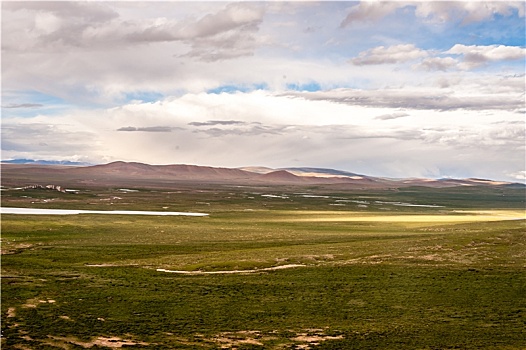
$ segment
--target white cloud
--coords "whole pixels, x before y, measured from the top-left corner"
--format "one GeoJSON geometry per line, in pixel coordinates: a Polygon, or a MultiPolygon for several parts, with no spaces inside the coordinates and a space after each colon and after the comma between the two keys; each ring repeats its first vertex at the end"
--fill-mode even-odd
{"type": "Polygon", "coordinates": [[[513,2],[505,1],[457,1],[453,2],[439,1],[433,1],[427,2],[423,1],[415,4],[415,14],[420,17],[427,18],[442,22],[448,21],[454,19],[461,19],[463,24],[466,24],[491,19],[494,15],[510,16],[515,9],[522,18],[524,15],[524,3],[517,1],[513,2]]]}
{"type": "MultiPolygon", "coordinates": [[[[323,90],[335,87],[355,86],[366,89],[397,85],[417,85],[438,80],[430,73],[459,69],[464,55],[457,57],[447,57],[435,50],[425,50],[412,43],[375,47],[363,50],[351,59],[352,65],[343,64],[352,50],[344,31],[333,28],[325,22],[319,22],[316,34],[304,34],[301,18],[293,18],[294,27],[276,30],[264,25],[264,20],[274,24],[278,19],[268,20],[270,9],[278,4],[246,3],[214,3],[206,6],[202,3],[181,4],[175,10],[163,2],[160,12],[146,7],[138,7],[140,3],[70,3],[64,7],[43,3],[30,3],[8,4],[3,14],[3,87],[12,90],[30,89],[75,103],[110,105],[126,101],[129,95],[152,92],[167,95],[204,91],[224,85],[262,86],[271,90],[284,90],[290,86],[316,82],[323,90]],[[340,52],[325,53],[326,49],[315,50],[316,56],[304,58],[300,54],[310,46],[321,45],[331,39],[342,44],[335,46],[340,52]],[[34,29],[35,16],[49,16],[48,34],[34,29]],[[413,66],[397,70],[383,63],[400,64],[414,61],[413,66]],[[406,69],[411,67],[429,72],[426,76],[406,69]],[[142,18],[135,7],[148,15],[142,18]],[[374,70],[363,68],[375,63],[374,70]],[[279,50],[295,53],[288,56],[279,50]],[[291,47],[299,47],[296,52],[291,47]]],[[[317,12],[307,17],[317,19],[332,13],[324,13],[323,3],[309,3],[304,7],[317,12]]],[[[291,16],[308,11],[299,3],[287,4],[291,16]]],[[[284,21],[277,10],[271,14],[284,21]]]]}
{"type": "Polygon", "coordinates": [[[38,154],[41,159],[55,159],[57,154],[68,157],[83,154],[87,155],[94,152],[98,152],[101,150],[92,141],[97,138],[96,133],[79,130],[70,124],[57,124],[53,118],[37,118],[37,120],[33,119],[26,120],[16,123],[14,121],[2,122],[2,158],[26,158],[35,159],[34,156],[38,154]]]}
{"type": "Polygon", "coordinates": [[[353,6],[346,17],[341,24],[342,28],[357,22],[370,21],[377,21],[401,9],[414,9],[414,14],[418,17],[434,22],[444,22],[454,20],[459,20],[464,24],[491,19],[496,15],[510,16],[515,10],[520,17],[524,17],[525,11],[525,2],[515,1],[444,1],[362,1],[358,4],[353,6]]]}
{"type": "Polygon", "coordinates": [[[526,182],[526,171],[519,171],[507,174],[510,177],[514,179],[518,180],[522,182],[526,182]]]}
{"type": "Polygon", "coordinates": [[[363,65],[386,64],[405,62],[428,56],[428,54],[423,50],[417,48],[412,44],[401,44],[388,47],[380,46],[360,53],[357,57],[349,61],[355,65],[363,65]]]}
{"type": "Polygon", "coordinates": [[[494,45],[484,46],[456,44],[450,49],[440,53],[434,50],[423,50],[416,47],[412,44],[401,44],[388,47],[380,46],[359,53],[357,57],[352,58],[350,62],[355,65],[371,65],[403,63],[408,61],[422,59],[419,63],[412,66],[415,68],[431,71],[435,70],[444,71],[454,68],[461,69],[473,69],[489,62],[522,60],[526,57],[526,49],[514,46],[494,45]],[[459,60],[452,57],[441,57],[438,55],[448,55],[461,56],[463,60],[459,60]]]}
{"type": "Polygon", "coordinates": [[[42,34],[47,35],[58,30],[61,26],[61,22],[59,18],[55,15],[51,13],[37,13],[35,16],[35,30],[42,33],[42,34]]]}
{"type": "Polygon", "coordinates": [[[275,166],[305,165],[333,167],[353,171],[383,175],[411,176],[472,173],[480,177],[506,177],[523,169],[524,83],[524,48],[511,44],[523,41],[523,3],[504,2],[248,2],[177,2],[134,2],[7,2],[2,4],[2,110],[3,156],[46,159],[89,157],[89,161],[134,160],[155,163],[187,163],[224,166],[253,164],[275,166]]]}
{"type": "Polygon", "coordinates": [[[444,52],[445,54],[462,55],[464,68],[465,67],[469,69],[474,68],[489,62],[515,60],[525,59],[526,55],[526,49],[520,47],[499,45],[480,46],[474,45],[468,46],[460,44],[456,44],[450,49],[444,52]]]}
{"type": "Polygon", "coordinates": [[[8,4],[3,10],[15,13],[13,17],[9,16],[4,28],[9,34],[5,36],[4,48],[13,51],[25,51],[31,48],[44,52],[80,50],[97,48],[113,50],[120,47],[167,42],[180,42],[190,47],[186,54],[207,60],[231,58],[251,54],[258,42],[254,36],[264,16],[264,7],[254,3],[231,3],[213,13],[205,14],[199,18],[194,17],[169,19],[164,17],[133,19],[123,18],[107,4],[75,2],[48,3],[43,2],[8,4]],[[24,22],[23,26],[16,22],[24,22]]]}
{"type": "Polygon", "coordinates": [[[274,167],[297,165],[323,166],[382,176],[440,176],[442,169],[468,170],[474,165],[493,178],[504,178],[497,170],[518,171],[516,165],[524,148],[523,122],[511,112],[497,115],[485,114],[478,110],[470,111],[413,109],[410,114],[384,106],[360,106],[352,103],[344,104],[337,101],[296,98],[258,91],[247,93],[225,94],[189,94],[155,103],[136,103],[115,108],[91,112],[78,112],[58,117],[21,118],[4,124],[3,133],[4,148],[3,157],[19,158],[30,154],[35,158],[47,158],[60,152],[65,159],[75,159],[82,153],[88,161],[128,160],[159,164],[184,163],[234,167],[257,163],[274,167]],[[501,118],[516,119],[516,123],[500,123],[501,118]]]}
{"type": "Polygon", "coordinates": [[[414,65],[414,68],[419,69],[430,71],[446,71],[450,69],[450,68],[454,68],[458,67],[459,62],[455,59],[450,57],[429,57],[424,59],[419,63],[414,65]]]}
{"type": "Polygon", "coordinates": [[[405,2],[401,2],[391,1],[387,2],[375,1],[361,1],[359,4],[355,5],[350,9],[349,13],[346,17],[341,24],[341,27],[344,27],[353,23],[353,22],[368,21],[376,21],[381,19],[394,11],[399,8],[407,6],[405,2]]]}

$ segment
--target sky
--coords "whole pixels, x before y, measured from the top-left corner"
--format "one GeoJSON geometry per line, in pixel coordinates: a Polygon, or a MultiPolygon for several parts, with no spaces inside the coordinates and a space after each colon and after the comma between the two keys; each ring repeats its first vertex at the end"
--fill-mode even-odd
{"type": "Polygon", "coordinates": [[[159,164],[190,164],[223,167],[259,166],[332,168],[366,175],[390,177],[463,178],[473,177],[519,182],[525,181],[525,2],[441,1],[336,1],[198,2],[194,1],[136,2],[45,2],[3,1],[1,5],[2,87],[1,159],[67,160],[97,164],[120,160],[159,164]]]}

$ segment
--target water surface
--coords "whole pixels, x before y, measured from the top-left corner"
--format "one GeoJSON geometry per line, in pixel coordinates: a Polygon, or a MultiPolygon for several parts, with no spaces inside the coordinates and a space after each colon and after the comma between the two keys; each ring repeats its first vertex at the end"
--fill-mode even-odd
{"type": "Polygon", "coordinates": [[[169,216],[207,216],[210,214],[203,213],[181,212],[148,211],[135,211],[115,210],[111,211],[95,210],[81,210],[59,209],[24,208],[1,207],[0,212],[2,214],[11,214],[34,215],[66,215],[89,214],[103,214],[126,215],[146,215],[169,216]]]}

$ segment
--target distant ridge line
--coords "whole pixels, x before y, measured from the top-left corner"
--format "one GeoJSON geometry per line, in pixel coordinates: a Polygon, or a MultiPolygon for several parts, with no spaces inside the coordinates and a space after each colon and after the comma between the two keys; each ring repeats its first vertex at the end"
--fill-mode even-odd
{"type": "Polygon", "coordinates": [[[1,160],[0,163],[5,164],[24,164],[47,165],[57,165],[80,166],[89,166],[94,165],[94,164],[87,162],[82,162],[63,160],[58,161],[54,160],[43,160],[23,159],[14,159],[10,160],[1,160]]]}
{"type": "Polygon", "coordinates": [[[78,165],[63,167],[52,165],[64,165],[64,163],[5,163],[2,167],[2,179],[4,183],[6,178],[19,179],[32,179],[31,185],[52,179],[63,179],[69,183],[110,185],[129,184],[140,184],[152,186],[168,186],[172,183],[179,182],[222,183],[226,184],[283,185],[306,185],[313,184],[343,186],[349,188],[397,188],[414,186],[439,188],[465,186],[501,186],[526,187],[525,184],[476,178],[464,179],[439,179],[409,178],[395,179],[369,176],[340,170],[310,167],[296,167],[275,169],[264,167],[250,167],[232,168],[179,164],[153,165],[137,162],[115,161],[107,164],[89,165],[78,165]]]}

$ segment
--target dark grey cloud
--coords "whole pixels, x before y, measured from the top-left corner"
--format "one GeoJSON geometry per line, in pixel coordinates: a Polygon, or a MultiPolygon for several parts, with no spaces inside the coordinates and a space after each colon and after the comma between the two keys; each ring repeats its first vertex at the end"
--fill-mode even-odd
{"type": "Polygon", "coordinates": [[[184,130],[183,128],[175,127],[163,126],[143,127],[135,127],[130,126],[126,127],[122,127],[118,129],[117,130],[117,131],[138,132],[171,132],[175,130],[184,130]]]}
{"type": "Polygon", "coordinates": [[[218,137],[231,135],[240,136],[247,136],[266,135],[264,134],[273,135],[282,135],[284,130],[289,126],[280,125],[264,126],[259,123],[251,123],[250,125],[225,129],[219,128],[198,129],[194,130],[194,133],[201,133],[206,134],[212,137],[218,137]]]}
{"type": "Polygon", "coordinates": [[[310,92],[286,92],[283,96],[297,97],[317,101],[328,101],[358,106],[371,107],[397,108],[412,109],[435,110],[441,111],[465,109],[466,110],[515,110],[523,107],[524,103],[523,96],[517,94],[511,95],[489,94],[459,97],[450,92],[441,93],[412,90],[392,90],[388,89],[378,90],[359,90],[342,88],[328,91],[310,92]]]}
{"type": "Polygon", "coordinates": [[[24,108],[39,108],[44,106],[44,105],[36,103],[24,103],[22,104],[11,104],[4,106],[1,107],[4,108],[11,109],[24,108]]]}
{"type": "Polygon", "coordinates": [[[242,125],[246,123],[242,121],[228,120],[210,120],[206,122],[192,122],[188,123],[188,125],[197,126],[204,126],[223,125],[242,125]]]}
{"type": "Polygon", "coordinates": [[[376,117],[375,119],[382,120],[388,120],[400,118],[404,117],[409,116],[409,114],[402,112],[396,112],[394,113],[381,115],[376,117]]]}
{"type": "Polygon", "coordinates": [[[416,68],[428,71],[446,71],[453,68],[457,67],[459,63],[456,59],[449,57],[429,57],[431,58],[426,58],[420,63],[414,66],[416,68]]]}
{"type": "Polygon", "coordinates": [[[118,131],[137,131],[137,128],[135,127],[122,127],[118,129],[116,130],[118,131]]]}

